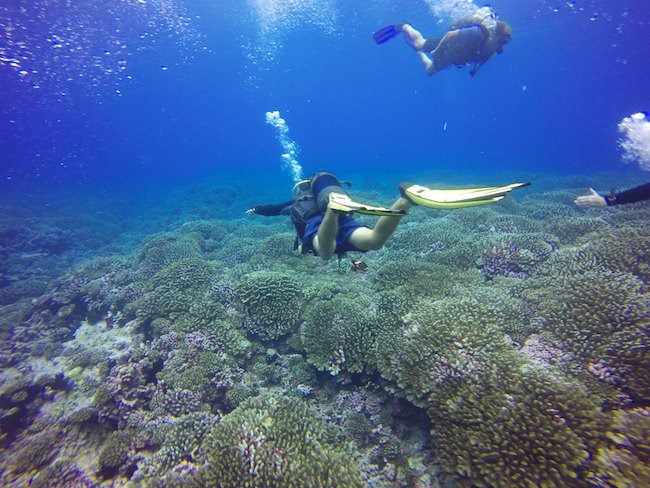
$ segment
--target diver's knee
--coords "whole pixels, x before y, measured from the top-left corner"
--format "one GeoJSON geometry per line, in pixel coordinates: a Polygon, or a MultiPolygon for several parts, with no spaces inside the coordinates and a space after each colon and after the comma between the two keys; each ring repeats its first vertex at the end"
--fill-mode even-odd
{"type": "Polygon", "coordinates": [[[365,247],[367,251],[377,250],[381,249],[384,245],[385,244],[385,240],[380,240],[374,239],[371,241],[367,242],[365,247]]]}
{"type": "Polygon", "coordinates": [[[334,253],[333,252],[331,253],[318,253],[318,255],[321,259],[323,261],[327,261],[331,259],[333,257],[334,253]]]}

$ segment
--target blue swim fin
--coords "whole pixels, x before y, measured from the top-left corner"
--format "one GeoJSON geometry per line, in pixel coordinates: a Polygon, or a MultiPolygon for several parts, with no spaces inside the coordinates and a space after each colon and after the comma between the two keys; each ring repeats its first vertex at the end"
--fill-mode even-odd
{"type": "Polygon", "coordinates": [[[395,25],[389,25],[380,29],[372,35],[374,40],[377,44],[382,44],[397,36],[400,32],[397,30],[395,25]]]}

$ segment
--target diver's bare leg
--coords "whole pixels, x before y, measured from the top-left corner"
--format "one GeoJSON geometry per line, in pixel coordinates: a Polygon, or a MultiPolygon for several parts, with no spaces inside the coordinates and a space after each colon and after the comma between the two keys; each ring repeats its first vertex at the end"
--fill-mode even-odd
{"type": "Polygon", "coordinates": [[[434,62],[430,59],[430,57],[423,52],[419,50],[417,53],[425,68],[427,73],[431,75],[435,74],[438,70],[436,70],[434,62]]]}
{"type": "Polygon", "coordinates": [[[318,256],[325,260],[330,259],[334,254],[336,247],[336,237],[338,230],[338,214],[332,210],[328,208],[319,227],[317,234],[313,240],[313,246],[318,256]]]}
{"type": "MultiPolygon", "coordinates": [[[[375,225],[371,230],[366,227],[361,227],[357,229],[351,234],[349,239],[350,243],[359,249],[364,250],[376,250],[381,248],[387,240],[396,230],[400,221],[403,216],[380,216],[375,225]]],[[[390,208],[393,210],[400,210],[407,211],[411,208],[411,203],[401,196],[390,208]]]]}
{"type": "Polygon", "coordinates": [[[406,42],[410,46],[416,51],[420,51],[423,47],[426,41],[422,34],[414,28],[409,24],[402,24],[400,29],[406,42]]]}

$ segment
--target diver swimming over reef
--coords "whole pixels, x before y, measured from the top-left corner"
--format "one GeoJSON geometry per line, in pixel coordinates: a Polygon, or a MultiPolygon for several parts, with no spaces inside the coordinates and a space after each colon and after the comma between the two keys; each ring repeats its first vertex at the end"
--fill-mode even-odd
{"type": "Polygon", "coordinates": [[[340,256],[348,251],[366,251],[380,249],[395,231],[401,219],[413,205],[444,209],[459,208],[498,202],[511,190],[529,185],[529,183],[515,183],[499,187],[442,190],[438,189],[433,190],[426,187],[410,183],[402,183],[399,187],[401,195],[390,208],[378,207],[353,201],[349,196],[336,176],[322,170],[309,178],[298,183],[293,187],[297,193],[292,200],[274,205],[261,205],[250,208],[245,213],[250,216],[256,214],[267,216],[290,215],[297,233],[295,248],[304,253],[311,252],[325,260],[336,254],[340,256]],[[366,227],[352,217],[351,213],[360,213],[380,216],[373,228],[366,227]]]}
{"type": "Polygon", "coordinates": [[[504,46],[512,40],[512,30],[508,23],[496,19],[495,15],[489,10],[480,9],[474,14],[460,19],[454,22],[442,37],[427,39],[409,23],[405,23],[385,26],[373,34],[373,38],[377,44],[383,44],[401,33],[405,41],[417,54],[424,65],[427,73],[433,75],[454,65],[460,67],[471,65],[470,75],[474,76],[485,62],[489,60],[494,53],[502,54],[504,46]]]}

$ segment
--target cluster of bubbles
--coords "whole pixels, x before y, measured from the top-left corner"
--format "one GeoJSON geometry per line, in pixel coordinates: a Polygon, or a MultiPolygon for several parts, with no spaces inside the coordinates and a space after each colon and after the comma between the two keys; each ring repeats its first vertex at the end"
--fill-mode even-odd
{"type": "Polygon", "coordinates": [[[618,129],[623,135],[619,143],[624,152],[623,157],[625,161],[638,164],[640,169],[646,171],[650,171],[650,123],[646,113],[639,112],[624,118],[618,125],[618,129]]]}
{"type": "Polygon", "coordinates": [[[477,17],[489,21],[494,19],[493,11],[490,6],[477,7],[472,0],[424,0],[429,7],[432,13],[443,21],[455,20],[468,17],[477,17]]]}
{"type": "Polygon", "coordinates": [[[248,0],[249,10],[255,18],[258,29],[258,38],[249,45],[244,47],[249,54],[249,61],[255,64],[257,59],[268,61],[273,61],[282,47],[283,39],[288,33],[297,30],[303,30],[307,28],[315,28],[328,35],[336,34],[338,21],[338,13],[335,0],[248,0]]]}
{"type": "Polygon", "coordinates": [[[153,48],[164,39],[170,39],[178,46],[182,56],[183,49],[195,49],[201,37],[193,27],[190,18],[178,0],[87,0],[83,1],[37,0],[18,0],[0,5],[0,68],[7,68],[35,89],[51,87],[64,96],[71,82],[80,82],[87,86],[96,87],[131,79],[129,71],[129,58],[135,53],[153,48]]]}
{"type": "Polygon", "coordinates": [[[281,116],[279,111],[270,111],[265,113],[266,123],[273,126],[276,130],[276,137],[282,148],[283,152],[281,156],[283,169],[289,172],[294,183],[299,182],[302,178],[302,168],[297,158],[299,150],[298,145],[289,137],[289,128],[285,120],[281,116]]]}

